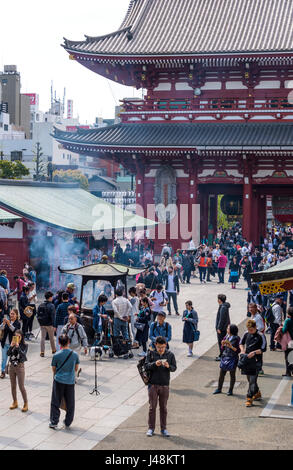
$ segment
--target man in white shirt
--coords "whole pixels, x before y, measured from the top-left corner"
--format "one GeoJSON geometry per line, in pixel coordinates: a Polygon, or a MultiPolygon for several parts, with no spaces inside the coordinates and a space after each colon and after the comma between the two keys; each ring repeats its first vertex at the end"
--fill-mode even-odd
{"type": "Polygon", "coordinates": [[[152,318],[153,316],[152,321],[156,321],[157,314],[164,311],[164,307],[167,305],[168,301],[168,297],[161,284],[158,284],[156,290],[155,290],[150,294],[150,298],[154,305],[152,308],[152,314],[153,312],[152,318]]]}
{"type": "Polygon", "coordinates": [[[122,332],[123,339],[129,340],[128,323],[129,318],[131,315],[132,310],[132,306],[128,299],[123,296],[123,289],[116,289],[116,298],[112,301],[112,305],[114,312],[114,325],[113,330],[114,337],[118,337],[122,332]]]}
{"type": "MultiPolygon", "coordinates": [[[[283,311],[282,306],[281,306],[283,302],[283,298],[281,295],[277,295],[274,302],[272,306],[272,311],[274,318],[273,323],[270,324],[271,332],[270,346],[270,350],[273,351],[276,349],[275,344],[274,337],[277,330],[282,323],[282,319],[283,311]]],[[[277,349],[281,349],[281,345],[277,344],[277,349]]]]}

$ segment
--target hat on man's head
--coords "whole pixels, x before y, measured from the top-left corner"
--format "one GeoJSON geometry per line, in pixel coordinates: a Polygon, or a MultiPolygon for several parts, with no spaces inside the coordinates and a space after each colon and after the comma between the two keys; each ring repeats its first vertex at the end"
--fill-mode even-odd
{"type": "Polygon", "coordinates": [[[68,283],[67,286],[67,288],[74,289],[75,287],[74,283],[68,283]]]}

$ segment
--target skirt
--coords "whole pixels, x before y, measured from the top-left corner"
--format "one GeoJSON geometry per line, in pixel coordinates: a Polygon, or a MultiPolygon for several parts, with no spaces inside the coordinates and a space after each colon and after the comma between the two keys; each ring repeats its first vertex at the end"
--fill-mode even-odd
{"type": "Polygon", "coordinates": [[[239,281],[239,275],[230,275],[228,282],[234,283],[238,283],[239,281]]]}

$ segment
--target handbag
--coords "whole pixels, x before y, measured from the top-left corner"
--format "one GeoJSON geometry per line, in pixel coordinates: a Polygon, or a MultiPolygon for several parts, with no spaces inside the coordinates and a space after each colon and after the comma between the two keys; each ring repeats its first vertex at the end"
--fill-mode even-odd
{"type": "Polygon", "coordinates": [[[195,330],[195,328],[193,333],[194,335],[193,341],[199,341],[200,336],[200,332],[199,330],[195,330]]]}
{"type": "Polygon", "coordinates": [[[29,306],[27,306],[24,310],[23,314],[24,312],[24,314],[27,318],[31,318],[34,312],[34,311],[33,307],[29,306]]]}
{"type": "Polygon", "coordinates": [[[143,331],[146,325],[142,323],[136,322],[134,322],[134,326],[137,330],[142,331],[143,331]]]}
{"type": "Polygon", "coordinates": [[[230,371],[235,369],[237,365],[238,359],[238,357],[236,356],[223,356],[221,357],[220,368],[223,369],[225,371],[230,371]]]}

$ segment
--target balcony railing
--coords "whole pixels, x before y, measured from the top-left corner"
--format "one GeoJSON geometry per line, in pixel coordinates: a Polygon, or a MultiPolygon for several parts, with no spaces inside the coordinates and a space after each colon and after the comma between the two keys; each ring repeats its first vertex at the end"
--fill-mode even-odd
{"type": "Polygon", "coordinates": [[[122,108],[121,112],[130,112],[134,113],[151,112],[167,112],[206,111],[213,111],[228,110],[232,111],[255,110],[272,110],[277,109],[279,110],[293,108],[293,103],[289,102],[287,98],[275,97],[277,98],[261,99],[256,99],[250,98],[246,99],[240,98],[217,98],[203,99],[199,98],[189,99],[181,99],[141,100],[124,100],[122,104],[122,108]]]}

